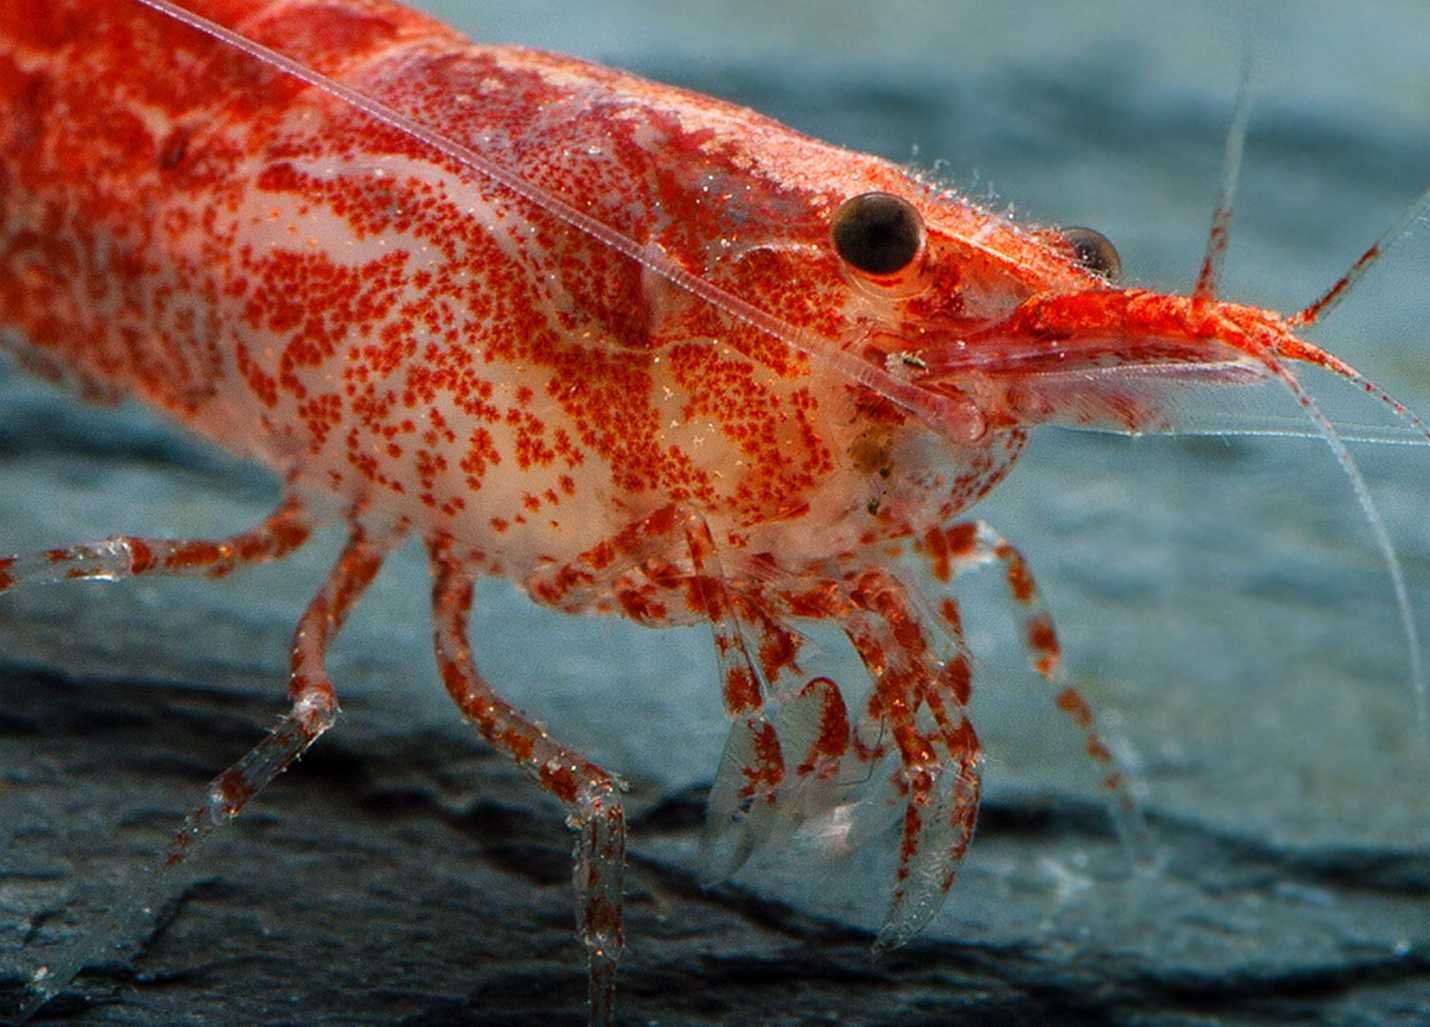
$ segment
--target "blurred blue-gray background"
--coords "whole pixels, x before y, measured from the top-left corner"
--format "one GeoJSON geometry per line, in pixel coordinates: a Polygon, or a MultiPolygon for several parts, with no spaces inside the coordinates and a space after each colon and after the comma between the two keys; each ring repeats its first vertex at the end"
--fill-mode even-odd
{"type": "MultiPolygon", "coordinates": [[[[869,964],[856,954],[883,913],[891,838],[841,865],[811,862],[808,853],[762,852],[725,893],[694,889],[699,790],[711,780],[724,733],[708,636],[551,616],[497,582],[483,593],[474,637],[480,664],[507,694],[633,783],[632,931],[622,986],[630,1022],[1229,1022],[1420,1023],[1430,1019],[1430,767],[1389,582],[1347,483],[1324,444],[1297,439],[1119,439],[1047,430],[981,513],[1027,552],[1060,626],[1069,674],[1103,714],[1116,749],[1136,769],[1151,824],[1150,867],[1136,872],[1101,820],[1095,774],[1024,663],[995,581],[970,581],[965,608],[981,665],[974,711],[986,746],[989,811],[952,899],[913,958],[869,964]]],[[[1201,257],[1242,50],[1255,57],[1252,122],[1223,292],[1246,302],[1293,310],[1324,290],[1430,181],[1430,9],[1424,2],[1235,4],[857,2],[576,5],[433,1],[430,8],[479,39],[560,49],[739,101],[831,141],[930,168],[974,199],[1039,223],[1094,225],[1118,245],[1130,280],[1185,290],[1201,257]]],[[[277,1022],[280,995],[294,1022],[512,1022],[579,1009],[579,949],[568,937],[560,815],[466,739],[431,670],[423,566],[412,551],[390,567],[337,646],[332,667],[349,716],[209,854],[174,918],[135,966],[171,987],[134,989],[127,970],[89,980],[117,1003],[73,1006],[78,1022],[277,1022]]],[[[30,969],[39,952],[88,922],[215,772],[280,710],[287,635],[337,539],[285,563],[212,586],[154,582],[20,593],[0,601],[0,641],[11,720],[1,716],[0,967],[30,969]]],[[[275,494],[272,483],[133,411],[93,411],[0,368],[0,551],[124,533],[213,534],[250,523],[275,494]]],[[[1312,336],[1425,414],[1430,410],[1430,226],[1420,226],[1312,336]]],[[[1430,635],[1430,449],[1363,445],[1355,449],[1405,565],[1418,625],[1430,635]]],[[[1387,423],[1344,385],[1321,381],[1314,392],[1345,420],[1387,423]]]]}

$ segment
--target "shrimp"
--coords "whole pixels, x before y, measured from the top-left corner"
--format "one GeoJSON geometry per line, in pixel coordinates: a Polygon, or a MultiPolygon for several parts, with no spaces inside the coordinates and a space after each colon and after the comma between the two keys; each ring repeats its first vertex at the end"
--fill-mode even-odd
{"type": "MultiPolygon", "coordinates": [[[[1406,224],[1398,225],[1324,298],[1289,316],[1219,298],[1234,160],[1198,284],[1187,297],[1117,285],[1117,254],[1097,232],[1028,228],[931,186],[894,164],[818,143],[740,108],[563,57],[471,44],[444,26],[387,2],[191,5],[113,0],[83,6],[17,3],[0,20],[14,156],[0,166],[6,198],[0,313],[19,361],[98,400],[138,399],[281,478],[283,498],[256,526],[213,540],[124,535],[12,557],[0,564],[0,590],[60,580],[223,575],[295,553],[322,524],[343,525],[348,538],[292,634],[289,714],[253,750],[217,778],[174,836],[163,860],[172,869],[334,725],[339,695],[327,667],[328,647],[391,553],[411,535],[423,541],[431,573],[433,644],[442,684],[479,733],[562,805],[575,832],[578,929],[588,951],[590,1020],[610,1022],[623,927],[625,819],[620,778],[510,702],[466,637],[479,579],[509,579],[538,604],[565,613],[610,613],[652,627],[709,624],[730,732],[711,788],[703,842],[708,878],[725,879],[762,850],[810,836],[845,852],[892,831],[896,856],[878,946],[902,946],[930,922],[952,887],[972,834],[982,786],[982,748],[970,717],[975,663],[954,583],[984,565],[999,570],[1032,664],[1078,733],[1129,832],[1138,830],[1127,781],[1080,690],[1060,677],[1061,646],[1026,559],[990,525],[967,515],[1013,470],[1032,428],[1050,423],[1137,433],[1180,428],[1183,395],[1276,385],[1296,399],[1349,474],[1389,566],[1413,659],[1419,658],[1404,576],[1351,455],[1291,368],[1316,366],[1405,409],[1304,336],[1406,224]],[[857,674],[811,646],[802,631],[827,622],[857,658],[857,674]]],[[[71,958],[36,983],[37,1001],[55,994],[80,967],[71,958]]]]}

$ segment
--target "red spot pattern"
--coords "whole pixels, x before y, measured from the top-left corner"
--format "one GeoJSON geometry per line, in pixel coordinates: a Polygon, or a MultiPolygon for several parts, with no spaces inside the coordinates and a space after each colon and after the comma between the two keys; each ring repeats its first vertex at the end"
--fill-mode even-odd
{"type": "MultiPolygon", "coordinates": [[[[909,538],[942,584],[981,549],[976,524],[940,528],[1002,481],[1040,413],[1014,388],[986,399],[987,439],[912,460],[904,444],[924,427],[881,394],[829,374],[812,358],[701,300],[395,130],[126,0],[8,0],[0,19],[0,323],[19,328],[39,353],[28,360],[106,396],[136,395],[238,451],[267,459],[289,482],[316,481],[346,502],[376,505],[454,549],[438,559],[517,577],[537,601],[566,610],[615,610],[642,624],[712,623],[726,705],[747,745],[741,796],[776,802],[786,769],[763,691],[782,696],[799,669],[801,639],[786,622],[807,617],[841,624],[873,681],[865,710],[881,729],[878,742],[856,736],[836,683],[818,676],[796,691],[820,716],[796,777],[832,778],[847,755],[869,762],[895,751],[905,806],[899,880],[915,888],[937,829],[946,889],[971,834],[978,798],[978,740],[965,713],[973,681],[957,603],[943,596],[936,607],[946,631],[927,631],[898,582],[878,569],[894,540],[909,538]],[[759,636],[754,659],[740,629],[759,636]]],[[[737,107],[552,54],[479,46],[396,4],[211,0],[190,5],[406,112],[717,287],[877,365],[911,347],[932,388],[959,387],[938,377],[939,348],[951,340],[980,351],[992,378],[1001,355],[1033,374],[1043,351],[1088,362],[1203,359],[1229,338],[1277,327],[1252,308],[1194,309],[1180,298],[1097,287],[1054,246],[961,202],[930,196],[891,165],[813,141],[737,107]],[[848,195],[877,188],[914,195],[927,221],[926,259],[896,281],[852,283],[827,242],[828,215],[848,195]]],[[[482,733],[566,803],[603,774],[501,703],[456,648],[438,657],[445,686],[482,733]]],[[[131,539],[131,569],[223,574],[259,554],[279,554],[306,537],[307,526],[280,523],[266,535],[153,549],[131,539]]],[[[1060,649],[1022,556],[997,547],[1039,671],[1054,673],[1060,649]]],[[[344,611],[376,571],[376,563],[345,567],[326,611],[344,611]]],[[[1057,703],[1088,731],[1088,753],[1109,762],[1082,697],[1067,688],[1057,703]]],[[[1103,412],[1132,428],[1151,415],[1137,395],[1112,393],[1103,412]]],[[[471,590],[451,600],[446,633],[458,639],[471,590]]],[[[294,667],[293,689],[330,695],[331,685],[294,667]]],[[[221,782],[225,805],[242,805],[247,781],[221,782]]],[[[598,904],[586,910],[587,926],[614,923],[598,904]]],[[[1322,360],[1282,339],[1279,354],[1322,360]]],[[[12,585],[11,562],[0,561],[0,591],[12,585]]]]}
{"type": "Polygon", "coordinates": [[[230,816],[236,815],[243,806],[253,797],[257,789],[247,776],[237,769],[229,769],[215,782],[214,789],[222,804],[223,811],[230,816]]]}
{"type": "Polygon", "coordinates": [[[828,678],[820,677],[811,680],[804,685],[799,694],[802,699],[817,695],[821,704],[818,731],[804,758],[796,768],[796,773],[801,776],[813,776],[824,779],[832,778],[838,771],[841,760],[850,747],[850,727],[847,710],[837,684],[828,678]]]}
{"type": "Polygon", "coordinates": [[[1058,693],[1055,701],[1058,707],[1073,717],[1077,724],[1085,729],[1092,727],[1093,719],[1091,709],[1077,691],[1070,686],[1058,693]]]}
{"type": "Polygon", "coordinates": [[[948,583],[952,577],[952,552],[948,538],[942,528],[934,527],[927,532],[923,539],[924,551],[930,563],[932,573],[936,580],[942,583],[948,583]]]}
{"type": "Polygon", "coordinates": [[[752,764],[741,769],[747,781],[740,792],[742,799],[763,796],[766,802],[773,804],[776,800],[776,789],[784,777],[783,759],[778,735],[773,725],[766,722],[754,727],[754,759],[752,764]]]}
{"type": "Polygon", "coordinates": [[[1036,669],[1045,677],[1051,676],[1056,670],[1061,655],[1059,643],[1052,622],[1045,613],[1031,619],[1027,627],[1027,642],[1033,654],[1036,669]]]}
{"type": "Polygon", "coordinates": [[[155,568],[158,562],[151,546],[143,540],[135,538],[129,540],[128,547],[130,558],[130,572],[136,576],[144,574],[155,568]]]}
{"type": "Polygon", "coordinates": [[[1010,591],[1016,600],[1025,605],[1034,601],[1037,593],[1035,582],[1023,556],[1005,543],[1000,543],[995,550],[995,555],[1005,561],[1007,579],[1010,591]]]}
{"type": "Polygon", "coordinates": [[[964,636],[961,611],[957,602],[951,597],[945,596],[939,601],[939,609],[940,615],[956,639],[962,640],[964,636]]]}
{"type": "MultiPolygon", "coordinates": [[[[0,237],[0,281],[0,311],[0,318],[110,389],[137,394],[245,451],[303,454],[299,468],[344,491],[377,486],[397,509],[476,534],[521,528],[529,549],[560,532],[591,533],[593,518],[533,516],[571,496],[590,511],[599,494],[686,502],[752,522],[809,508],[806,498],[837,469],[816,394],[795,381],[808,367],[777,342],[643,276],[640,267],[426,153],[420,144],[126,0],[10,6],[0,24],[0,41],[45,71],[25,74],[1,57],[0,104],[27,144],[0,165],[36,211],[36,231],[0,237]],[[460,520],[493,467],[524,480],[512,505],[460,520]],[[723,441],[669,432],[669,414],[710,425],[723,441]],[[721,338],[728,350],[666,344],[682,338],[721,338]],[[741,473],[730,474],[729,447],[743,456],[741,473]],[[684,405],[663,409],[671,388],[684,405]]],[[[596,210],[611,226],[657,245],[772,310],[821,332],[838,332],[844,284],[831,257],[817,268],[785,267],[772,279],[765,251],[743,249],[726,263],[703,267],[708,245],[739,211],[747,218],[765,204],[826,203],[827,188],[747,177],[748,148],[713,125],[735,124],[737,109],[561,57],[470,47],[433,21],[381,1],[356,8],[313,2],[269,8],[211,2],[194,8],[221,21],[242,18],[242,30],[482,148],[544,189],[596,210]]]]}
{"type": "MultiPolygon", "coordinates": [[[[845,461],[848,417],[898,433],[921,429],[871,390],[813,376],[810,358],[674,288],[629,260],[363,114],[127,0],[15,1],[0,22],[0,100],[13,136],[0,175],[25,202],[24,214],[0,241],[0,314],[77,377],[145,398],[225,442],[352,497],[370,495],[422,526],[488,549],[500,540],[509,574],[567,561],[664,502],[699,508],[734,545],[749,545],[751,528],[808,518],[821,494],[863,488],[845,461]]],[[[965,204],[916,192],[929,236],[925,260],[898,281],[868,285],[903,290],[850,321],[851,282],[826,240],[829,213],[853,191],[911,188],[897,167],[807,139],[734,106],[551,54],[473,46],[436,22],[391,3],[250,5],[212,0],[194,7],[426,122],[671,261],[820,339],[860,338],[875,363],[913,338],[995,347],[997,338],[1050,340],[1135,324],[1163,328],[1165,356],[1196,355],[1194,318],[1165,297],[1087,289],[1088,279],[1057,246],[965,204]],[[973,252],[961,241],[977,233],[985,249],[973,252]]],[[[927,476],[921,497],[875,511],[850,545],[907,534],[932,504],[944,521],[991,490],[1021,449],[1021,433],[1012,430],[949,456],[947,473],[927,476]]],[[[937,578],[950,574],[961,543],[928,535],[937,578]]],[[[987,411],[993,425],[1020,425],[1013,408],[987,411]]]]}
{"type": "Polygon", "coordinates": [[[745,713],[761,705],[761,701],[758,684],[747,668],[735,665],[726,672],[724,689],[726,712],[732,715],[745,713]]]}

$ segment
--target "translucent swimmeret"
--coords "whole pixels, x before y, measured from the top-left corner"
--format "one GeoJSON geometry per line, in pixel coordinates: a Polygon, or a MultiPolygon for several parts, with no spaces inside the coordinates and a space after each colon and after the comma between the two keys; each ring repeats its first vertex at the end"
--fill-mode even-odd
{"type": "MultiPolygon", "coordinates": [[[[1023,556],[984,522],[962,519],[1012,468],[1031,428],[1047,423],[1110,431],[1311,431],[1324,435],[1351,481],[1389,567],[1421,694],[1420,654],[1399,562],[1340,434],[1299,385],[1292,365],[1316,365],[1380,397],[1410,428],[1354,434],[1424,441],[1425,426],[1345,363],[1300,338],[1425,209],[1429,192],[1320,299],[1291,317],[1217,297],[1247,107],[1242,89],[1203,271],[1186,297],[1116,284],[1117,252],[1095,232],[1019,226],[882,160],[815,141],[741,107],[556,54],[474,44],[440,23],[384,0],[170,3],[163,0],[11,0],[0,14],[0,109],[16,115],[16,145],[0,157],[0,320],[21,362],[104,401],[133,396],[282,477],[286,497],[264,523],[221,541],[122,537],[0,560],[0,590],[47,581],[187,574],[213,577],[291,553],[323,522],[343,520],[350,540],[295,631],[287,718],[222,776],[177,833],[163,864],[173,867],[333,725],[339,705],[325,666],[328,646],[389,552],[416,534],[431,558],[437,667],[453,700],[484,736],[566,806],[576,843],[578,921],[590,958],[591,1022],[610,1023],[619,954],[625,829],[619,781],[507,703],[481,675],[465,635],[479,577],[505,576],[540,604],[571,613],[613,613],[650,626],[710,623],[731,733],[711,791],[704,843],[712,879],[733,873],[759,845],[803,829],[850,848],[897,821],[899,857],[879,946],[903,944],[937,913],[972,836],[981,787],[979,742],[967,714],[973,668],[952,583],[965,569],[1000,566],[1033,663],[1085,740],[1126,827],[1137,828],[1127,784],[1079,692],[1059,681],[1059,641],[1023,556]],[[864,667],[868,696],[857,706],[805,645],[801,621],[836,623],[864,667]],[[1183,407],[1188,396],[1236,395],[1257,382],[1286,388],[1308,415],[1304,430],[1244,408],[1183,407]],[[894,565],[901,554],[923,565],[920,582],[894,565]]],[[[31,1011],[63,988],[95,950],[85,948],[35,981],[31,1011]]]]}

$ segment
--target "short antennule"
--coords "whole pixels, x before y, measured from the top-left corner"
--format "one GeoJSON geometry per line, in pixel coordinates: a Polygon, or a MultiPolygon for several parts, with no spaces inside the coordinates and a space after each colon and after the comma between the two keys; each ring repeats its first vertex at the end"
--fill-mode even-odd
{"type": "Polygon", "coordinates": [[[1349,269],[1318,298],[1288,319],[1288,323],[1294,328],[1306,328],[1320,321],[1345,298],[1367,270],[1388,252],[1392,245],[1408,234],[1415,224],[1430,211],[1430,186],[1409,205],[1400,219],[1360,256],[1349,269]]]}
{"type": "Polygon", "coordinates": [[[1222,266],[1227,246],[1248,123],[1250,105],[1251,51],[1249,46],[1244,50],[1232,118],[1225,142],[1217,203],[1214,209],[1205,253],[1192,294],[1194,301],[1201,304],[1214,300],[1217,295],[1222,266]]]}

